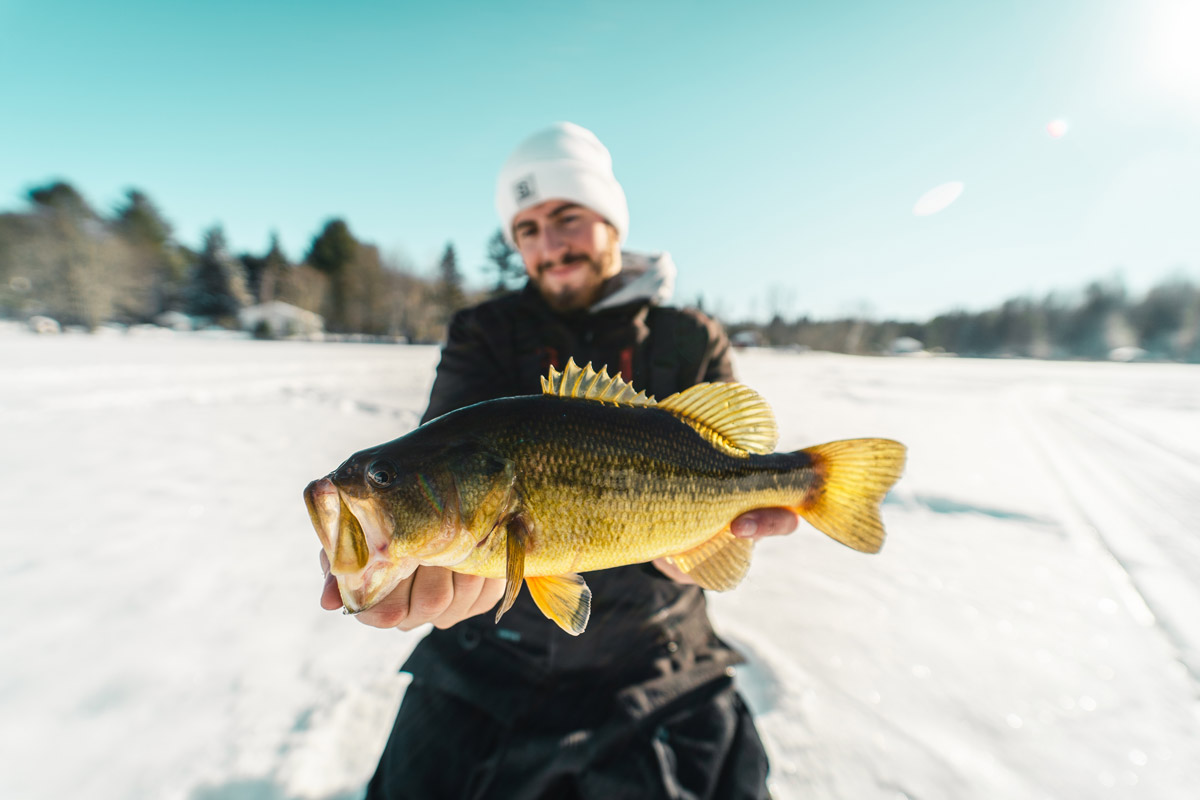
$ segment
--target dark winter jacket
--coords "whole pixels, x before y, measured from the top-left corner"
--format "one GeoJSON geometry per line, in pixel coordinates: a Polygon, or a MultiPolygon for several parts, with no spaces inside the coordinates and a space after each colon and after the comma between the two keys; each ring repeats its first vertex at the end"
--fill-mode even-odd
{"type": "MultiPolygon", "coordinates": [[[[527,710],[531,696],[550,692],[582,704],[574,713],[586,716],[585,703],[594,703],[595,714],[610,715],[613,701],[637,718],[668,704],[671,700],[721,676],[741,658],[714,635],[708,621],[702,589],[675,583],[647,564],[592,572],[585,575],[592,592],[592,613],[586,633],[572,638],[544,617],[525,591],[498,625],[490,613],[473,617],[448,630],[433,630],[418,646],[403,668],[417,681],[456,695],[500,718],[527,710]]],[[[698,311],[654,306],[652,294],[634,292],[630,302],[602,303],[586,312],[563,315],[553,312],[531,284],[522,291],[463,311],[454,316],[423,422],[460,407],[498,397],[540,393],[540,378],[551,365],[562,367],[568,359],[621,373],[636,388],[662,398],[699,382],[732,380],[728,338],[719,324],[698,311]]]]}

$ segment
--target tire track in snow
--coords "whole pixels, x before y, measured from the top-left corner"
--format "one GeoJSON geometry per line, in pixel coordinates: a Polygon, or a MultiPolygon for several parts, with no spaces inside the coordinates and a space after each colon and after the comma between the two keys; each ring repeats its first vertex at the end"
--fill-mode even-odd
{"type": "Polygon", "coordinates": [[[1190,460],[1090,411],[1061,388],[1021,389],[1008,393],[1027,441],[1061,489],[1057,494],[1063,523],[1076,543],[1105,564],[1128,610],[1139,624],[1159,629],[1176,658],[1186,667],[1196,694],[1200,696],[1200,620],[1193,610],[1200,607],[1200,538],[1191,530],[1190,515],[1200,478],[1200,472],[1190,460]]]}
{"type": "Polygon", "coordinates": [[[1029,776],[1011,767],[995,754],[930,719],[896,713],[804,668],[768,639],[744,629],[732,635],[727,631],[721,635],[748,657],[748,664],[738,667],[736,685],[750,706],[772,763],[768,784],[774,798],[928,798],[1008,797],[1049,798],[1029,776]],[[897,761],[908,765],[903,771],[896,768],[897,761]],[[990,793],[980,794],[980,785],[986,785],[990,793]]]}
{"type": "Polygon", "coordinates": [[[1094,422],[1103,425],[1111,435],[1119,436],[1134,447],[1156,452],[1166,457],[1194,482],[1200,486],[1200,456],[1194,453],[1189,453],[1168,442],[1163,441],[1148,433],[1140,430],[1114,416],[1111,412],[1086,401],[1079,400],[1076,405],[1093,418],[1094,422]]]}

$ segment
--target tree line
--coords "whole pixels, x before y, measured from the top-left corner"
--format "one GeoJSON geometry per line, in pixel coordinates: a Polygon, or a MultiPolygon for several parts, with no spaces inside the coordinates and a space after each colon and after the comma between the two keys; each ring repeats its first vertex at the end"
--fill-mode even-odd
{"type": "MultiPolygon", "coordinates": [[[[430,274],[423,274],[356,237],[344,219],[329,219],[313,237],[301,261],[290,262],[275,236],[265,253],[232,253],[220,225],[205,231],[199,250],[176,241],[171,226],[146,193],[131,188],[111,213],[101,214],[69,183],[58,181],[28,190],[29,211],[0,214],[0,315],[19,319],[38,314],[91,329],[109,322],[135,324],[156,321],[164,312],[178,311],[220,326],[236,327],[240,309],[276,299],[322,315],[327,332],[427,342],[440,342],[453,312],[488,295],[514,290],[525,278],[520,259],[497,229],[488,242],[485,270],[491,287],[484,293],[468,291],[453,243],[448,243],[430,274]]],[[[1116,351],[1158,359],[1200,362],[1200,288],[1181,273],[1135,298],[1118,279],[1094,282],[1080,291],[1013,299],[987,311],[952,311],[925,321],[872,320],[851,316],[836,320],[786,319],[782,310],[766,323],[743,322],[729,325],[732,336],[762,344],[858,354],[894,352],[898,339],[916,340],[923,347],[967,356],[1105,359],[1116,351]]]]}
{"type": "Polygon", "coordinates": [[[766,345],[802,347],[855,354],[873,354],[893,352],[899,339],[917,340],[924,349],[977,357],[1017,357],[1067,359],[1145,358],[1200,363],[1200,287],[1182,273],[1161,282],[1141,296],[1133,296],[1118,278],[1090,283],[1080,291],[1051,293],[1038,300],[1030,297],[1011,299],[994,308],[977,312],[957,311],[941,314],[925,322],[874,321],[851,317],[834,320],[816,320],[804,316],[788,321],[778,314],[765,325],[732,325],[732,334],[744,333],[766,345]]]}
{"type": "MultiPolygon", "coordinates": [[[[136,324],[153,322],[166,312],[178,311],[213,325],[237,328],[240,309],[276,299],[322,315],[327,332],[397,338],[415,342],[438,342],[452,313],[479,298],[467,289],[453,243],[447,243],[432,276],[383,255],[376,245],[357,239],[343,219],[330,219],[314,237],[299,264],[289,261],[275,236],[265,253],[232,253],[220,225],[207,229],[196,251],[177,241],[169,223],[146,193],[131,188],[111,214],[100,214],[70,183],[59,181],[28,190],[29,211],[0,214],[0,316],[23,318],[44,314],[62,323],[93,329],[106,323],[136,324]]],[[[514,253],[497,230],[489,243],[488,257],[494,292],[507,291],[524,274],[514,253]]]]}

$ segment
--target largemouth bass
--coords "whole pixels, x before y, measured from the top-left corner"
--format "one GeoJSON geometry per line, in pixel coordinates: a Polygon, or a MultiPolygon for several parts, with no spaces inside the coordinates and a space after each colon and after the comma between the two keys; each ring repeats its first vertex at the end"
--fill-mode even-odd
{"type": "Polygon", "coordinates": [[[762,507],[787,506],[834,539],[862,552],[878,552],[885,537],[878,506],[903,469],[905,446],[882,438],[833,442],[788,453],[773,453],[779,435],[770,406],[752,389],[736,383],[703,383],[659,401],[633,390],[623,379],[571,363],[542,379],[543,394],[487,401],[448,413],[395,440],[356,453],[327,476],[308,484],[304,497],[348,614],[370,608],[422,565],[442,566],[461,573],[506,579],[506,591],[496,613],[497,621],[513,604],[523,582],[540,610],[569,634],[581,634],[590,614],[590,591],[580,573],[667,557],[704,589],[727,590],[739,584],[749,567],[754,542],[732,536],[729,523],[743,512],[762,507]]]}

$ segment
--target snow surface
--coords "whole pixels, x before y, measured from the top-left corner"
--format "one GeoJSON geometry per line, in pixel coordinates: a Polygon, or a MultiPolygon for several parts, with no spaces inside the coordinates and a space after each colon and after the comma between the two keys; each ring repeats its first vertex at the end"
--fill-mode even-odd
{"type": "MultiPolygon", "coordinates": [[[[854,357],[747,351],[737,354],[740,376],[773,403],[786,449],[843,437],[891,436],[910,445],[909,469],[883,509],[890,539],[879,556],[860,555],[809,529],[759,545],[751,575],[736,591],[711,597],[715,623],[751,657],[738,674],[772,757],[772,785],[777,798],[1191,798],[1200,784],[1200,536],[1200,371],[1195,366],[854,357]]],[[[357,449],[395,437],[417,424],[438,355],[429,347],[77,336],[39,337],[0,336],[0,609],[0,798],[160,798],[264,800],[360,797],[408,680],[395,670],[420,635],[378,631],[319,608],[318,545],[300,497],[303,487],[357,449]]]]}

